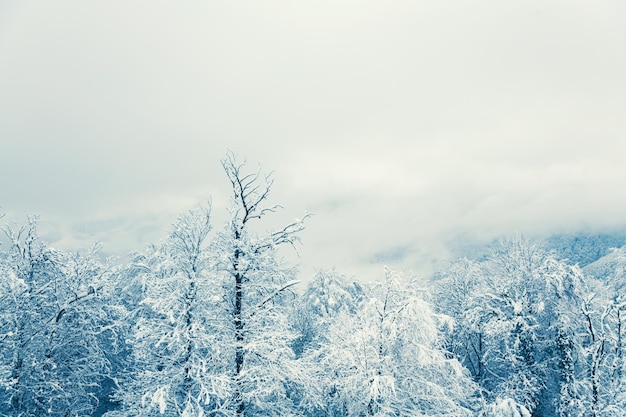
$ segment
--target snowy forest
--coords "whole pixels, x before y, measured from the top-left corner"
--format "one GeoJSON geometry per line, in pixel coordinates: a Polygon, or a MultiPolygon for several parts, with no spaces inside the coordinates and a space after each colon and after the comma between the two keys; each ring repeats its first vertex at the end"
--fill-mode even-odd
{"type": "Polygon", "coordinates": [[[491,246],[485,255],[451,262],[426,282],[386,268],[383,282],[348,279],[337,270],[321,270],[299,291],[297,270],[279,255],[280,248],[298,245],[307,217],[263,233],[263,221],[281,207],[271,202],[272,179],[229,153],[221,163],[232,190],[229,220],[225,225],[213,225],[210,203],[181,214],[161,241],[131,254],[126,265],[99,255],[100,245],[77,251],[53,250],[37,234],[37,216],[3,228],[9,243],[0,248],[0,416],[186,416],[429,416],[592,417],[626,416],[626,302],[624,281],[625,253],[619,246],[584,263],[544,243],[514,235],[491,246]]]}

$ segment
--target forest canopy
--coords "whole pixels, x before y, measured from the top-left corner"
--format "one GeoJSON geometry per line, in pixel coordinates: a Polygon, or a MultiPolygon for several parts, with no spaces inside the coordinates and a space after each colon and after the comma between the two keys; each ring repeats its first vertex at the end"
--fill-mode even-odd
{"type": "Polygon", "coordinates": [[[0,415],[21,416],[402,416],[626,416],[624,267],[626,256],[621,248],[593,252],[600,244],[589,238],[583,254],[562,239],[551,245],[517,236],[502,239],[481,258],[453,261],[427,282],[385,268],[383,281],[374,283],[366,277],[350,280],[336,270],[319,270],[299,293],[297,269],[282,259],[277,252],[281,247],[299,245],[307,216],[262,233],[264,220],[281,206],[271,203],[272,178],[229,152],[221,163],[231,188],[229,220],[215,227],[210,203],[180,214],[163,239],[133,253],[125,265],[99,256],[100,246],[65,252],[51,247],[37,234],[38,217],[28,217],[25,223],[4,226],[8,244],[0,248],[0,415]]]}

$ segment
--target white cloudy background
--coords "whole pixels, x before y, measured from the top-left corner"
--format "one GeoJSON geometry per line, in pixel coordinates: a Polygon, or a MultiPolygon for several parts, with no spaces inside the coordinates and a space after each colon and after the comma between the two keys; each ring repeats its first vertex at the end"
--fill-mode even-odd
{"type": "Polygon", "coordinates": [[[626,223],[626,3],[622,1],[543,0],[409,1],[332,0],[204,1],[5,1],[0,1],[0,205],[10,221],[23,219],[27,213],[41,213],[43,234],[55,247],[74,248],[100,240],[109,253],[123,254],[162,237],[177,213],[213,197],[216,228],[224,221],[229,189],[219,163],[228,148],[275,173],[274,200],[286,206],[267,227],[312,211],[299,259],[304,277],[318,268],[335,266],[346,274],[376,276],[384,263],[427,273],[435,260],[446,258],[458,239],[483,240],[514,232],[529,234],[623,227],[626,223]]]}

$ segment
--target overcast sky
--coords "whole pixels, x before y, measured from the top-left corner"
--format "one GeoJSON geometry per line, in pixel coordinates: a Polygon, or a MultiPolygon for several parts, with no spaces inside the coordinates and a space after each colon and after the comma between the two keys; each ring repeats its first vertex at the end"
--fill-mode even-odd
{"type": "Polygon", "coordinates": [[[376,279],[385,263],[427,274],[436,259],[446,259],[458,240],[483,240],[516,232],[530,234],[625,227],[626,221],[626,2],[619,0],[370,1],[366,0],[110,1],[0,1],[0,210],[8,215],[2,221],[22,220],[28,212],[42,214],[42,233],[54,247],[75,248],[102,240],[106,252],[122,254],[162,238],[177,214],[213,198],[216,230],[222,227],[230,194],[220,163],[227,148],[274,174],[273,201],[286,207],[266,224],[268,228],[312,212],[298,259],[304,278],[318,268],[335,267],[346,274],[376,279]]]}

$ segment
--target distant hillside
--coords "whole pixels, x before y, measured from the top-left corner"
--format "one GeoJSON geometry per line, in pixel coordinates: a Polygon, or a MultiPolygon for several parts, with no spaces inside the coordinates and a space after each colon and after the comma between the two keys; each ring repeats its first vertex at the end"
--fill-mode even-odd
{"type": "Polygon", "coordinates": [[[560,259],[566,260],[571,264],[576,264],[583,268],[610,254],[612,248],[620,248],[626,244],[626,232],[617,232],[613,233],[595,233],[566,234],[552,235],[543,241],[546,248],[555,252],[556,256],[560,259]]]}
{"type": "MultiPolygon", "coordinates": [[[[626,231],[597,233],[583,232],[575,234],[557,234],[544,238],[533,236],[528,236],[549,251],[553,252],[559,260],[565,260],[570,264],[579,266],[584,269],[589,266],[588,272],[600,277],[604,276],[600,269],[615,270],[611,260],[618,255],[611,255],[614,248],[621,248],[626,245],[626,231]]],[[[488,243],[479,243],[468,236],[459,236],[448,241],[448,248],[453,259],[464,258],[475,260],[483,260],[488,256],[491,249],[497,245],[498,239],[488,243]]]]}
{"type": "Polygon", "coordinates": [[[624,272],[626,265],[626,246],[618,249],[611,250],[608,254],[592,263],[587,265],[583,269],[585,275],[597,278],[613,285],[615,288],[620,289],[626,286],[626,283],[624,279],[624,272]]]}

